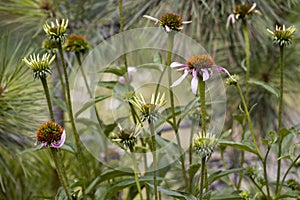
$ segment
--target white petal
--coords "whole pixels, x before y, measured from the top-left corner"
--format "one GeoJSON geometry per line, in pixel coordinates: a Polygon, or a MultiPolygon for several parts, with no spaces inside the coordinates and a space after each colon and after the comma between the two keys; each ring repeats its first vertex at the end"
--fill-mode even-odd
{"type": "Polygon", "coordinates": [[[183,21],[182,24],[187,24],[192,23],[192,21],[183,21]]]}
{"type": "Polygon", "coordinates": [[[178,62],[172,62],[170,66],[172,68],[183,66],[184,66],[185,68],[186,64],[183,64],[178,62]]]}
{"type": "Polygon", "coordinates": [[[189,70],[185,70],[183,75],[172,84],[171,87],[173,87],[179,85],[188,75],[189,74],[189,70]]]}
{"type": "Polygon", "coordinates": [[[155,21],[155,23],[158,23],[159,21],[159,19],[153,17],[148,15],[143,15],[143,17],[153,21],[155,21]]]}
{"type": "Polygon", "coordinates": [[[168,33],[171,32],[171,29],[166,25],[165,24],[165,28],[168,33]]]}

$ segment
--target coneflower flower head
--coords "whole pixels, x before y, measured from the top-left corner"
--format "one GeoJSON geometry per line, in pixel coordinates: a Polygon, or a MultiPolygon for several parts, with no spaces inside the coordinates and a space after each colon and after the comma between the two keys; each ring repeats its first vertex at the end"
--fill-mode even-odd
{"type": "Polygon", "coordinates": [[[193,147],[197,154],[199,154],[201,158],[202,157],[206,156],[206,157],[211,155],[214,149],[218,142],[218,141],[215,136],[216,135],[206,134],[207,135],[203,137],[199,136],[196,136],[193,141],[193,147]]]}
{"type": "Polygon", "coordinates": [[[46,53],[40,58],[39,54],[35,55],[35,54],[29,56],[29,58],[23,58],[24,63],[31,69],[32,69],[34,78],[46,78],[48,74],[51,74],[51,69],[50,65],[51,65],[55,58],[55,56],[54,54],[51,58],[50,54],[46,53]]]}
{"type": "Polygon", "coordinates": [[[291,44],[292,42],[293,37],[296,30],[295,26],[290,26],[290,27],[286,29],[285,26],[285,25],[280,26],[276,25],[275,30],[276,31],[272,31],[269,29],[266,30],[272,35],[273,43],[278,45],[281,46],[287,46],[291,44]]]}
{"type": "Polygon", "coordinates": [[[227,20],[226,27],[228,28],[230,21],[234,24],[236,20],[245,20],[248,16],[252,16],[253,14],[257,14],[261,15],[260,11],[255,9],[256,5],[256,3],[255,2],[252,6],[248,4],[242,4],[235,6],[234,10],[233,8],[233,13],[229,15],[228,19],[227,20]]]}
{"type": "Polygon", "coordinates": [[[50,25],[46,22],[43,26],[43,28],[45,32],[49,38],[50,39],[56,42],[60,41],[64,41],[67,34],[66,33],[67,28],[68,24],[68,19],[62,19],[60,24],[57,18],[56,20],[56,24],[52,21],[51,20],[50,25]]]}
{"type": "Polygon", "coordinates": [[[58,124],[54,122],[51,121],[49,122],[44,123],[38,128],[37,133],[37,140],[35,144],[36,145],[40,143],[41,143],[40,149],[41,148],[49,146],[55,148],[60,148],[64,143],[66,138],[66,134],[63,128],[58,124]]]}
{"type": "Polygon", "coordinates": [[[54,53],[58,46],[57,47],[57,43],[52,40],[51,40],[47,38],[47,39],[44,40],[42,44],[42,48],[46,50],[46,51],[50,53],[54,53]]]}
{"type": "Polygon", "coordinates": [[[72,34],[68,36],[66,41],[64,45],[64,49],[67,51],[78,53],[83,53],[87,52],[90,48],[90,47],[85,37],[84,36],[72,34]]]}
{"type": "Polygon", "coordinates": [[[178,85],[191,73],[193,77],[191,83],[191,84],[192,91],[195,95],[197,90],[198,84],[198,77],[200,77],[201,76],[203,81],[205,81],[209,79],[213,76],[213,72],[212,70],[213,68],[217,70],[218,72],[225,73],[230,77],[232,78],[229,72],[224,68],[215,64],[213,59],[207,54],[200,54],[198,55],[194,55],[189,58],[186,64],[178,63],[180,62],[175,62],[171,63],[170,67],[172,68],[181,67],[177,70],[180,71],[184,71],[184,74],[177,80],[173,83],[171,87],[173,87],[178,85]]]}
{"type": "Polygon", "coordinates": [[[112,140],[113,142],[117,142],[122,148],[127,149],[127,148],[131,150],[132,151],[137,142],[137,137],[139,130],[132,127],[130,128],[124,128],[126,129],[120,128],[120,129],[118,133],[113,134],[112,140]]]}
{"type": "Polygon", "coordinates": [[[142,122],[146,121],[151,122],[155,121],[158,118],[159,114],[159,109],[166,104],[165,98],[165,94],[162,94],[161,97],[159,92],[158,94],[155,98],[155,94],[152,94],[151,100],[150,103],[146,103],[144,98],[140,93],[140,96],[133,96],[129,101],[140,111],[141,115],[140,117],[142,122]]]}
{"type": "Polygon", "coordinates": [[[229,85],[237,85],[237,84],[239,80],[239,76],[235,74],[234,73],[231,77],[226,79],[226,84],[229,85]]]}
{"type": "Polygon", "coordinates": [[[147,15],[143,15],[143,17],[144,17],[151,20],[155,22],[155,24],[160,24],[161,28],[162,26],[166,32],[176,31],[177,32],[182,30],[183,29],[183,25],[186,24],[193,22],[191,21],[183,21],[182,17],[179,16],[179,15],[171,13],[166,13],[160,17],[160,19],[155,18],[147,15]]]}

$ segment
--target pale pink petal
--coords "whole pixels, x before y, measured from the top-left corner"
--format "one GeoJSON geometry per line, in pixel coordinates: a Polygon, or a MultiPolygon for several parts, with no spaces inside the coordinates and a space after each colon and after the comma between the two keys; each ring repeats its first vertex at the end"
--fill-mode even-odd
{"type": "Polygon", "coordinates": [[[40,149],[46,147],[48,145],[47,142],[43,142],[42,144],[41,142],[40,149]]]}
{"type": "Polygon", "coordinates": [[[189,74],[189,70],[185,70],[183,75],[172,84],[171,87],[173,87],[179,85],[188,75],[189,74]]]}
{"type": "Polygon", "coordinates": [[[204,81],[205,81],[209,79],[212,75],[211,71],[209,70],[211,69],[201,69],[202,73],[203,82],[204,81]]]}
{"type": "Polygon", "coordinates": [[[119,76],[119,82],[122,84],[126,84],[126,82],[125,77],[121,76],[120,78],[119,76]]]}
{"type": "Polygon", "coordinates": [[[186,67],[186,64],[178,63],[180,62],[172,62],[170,66],[172,68],[179,67],[183,67],[181,66],[186,67]]]}
{"type": "Polygon", "coordinates": [[[215,66],[215,68],[218,72],[225,73],[233,80],[236,81],[231,75],[228,71],[229,70],[227,70],[224,68],[219,66],[215,66]]]}
{"type": "Polygon", "coordinates": [[[191,86],[193,94],[196,94],[198,86],[198,78],[197,74],[198,74],[197,70],[193,70],[193,78],[191,82],[191,86]]]}
{"type": "Polygon", "coordinates": [[[59,148],[62,147],[66,139],[66,134],[64,130],[61,136],[61,138],[59,142],[53,142],[51,143],[51,147],[55,148],[59,148]]]}
{"type": "Polygon", "coordinates": [[[154,21],[156,25],[159,21],[159,19],[153,17],[148,15],[143,15],[143,17],[148,19],[154,21]]]}

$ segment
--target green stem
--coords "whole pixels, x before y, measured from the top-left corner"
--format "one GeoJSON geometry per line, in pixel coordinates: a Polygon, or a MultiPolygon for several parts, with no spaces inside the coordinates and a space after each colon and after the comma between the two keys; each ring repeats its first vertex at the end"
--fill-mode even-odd
{"type": "Polygon", "coordinates": [[[266,185],[265,183],[267,191],[268,199],[270,199],[270,194],[269,183],[267,169],[267,159],[270,151],[270,147],[268,147],[267,151],[262,163],[263,164],[264,178],[266,182],[266,185]]]}
{"type": "Polygon", "coordinates": [[[40,78],[40,79],[42,83],[46,98],[49,112],[51,121],[55,122],[53,121],[55,121],[54,114],[53,112],[51,99],[49,90],[46,78],[40,78]]]}
{"type": "Polygon", "coordinates": [[[185,166],[185,161],[184,152],[183,152],[180,138],[178,130],[178,125],[176,121],[175,108],[174,98],[173,89],[171,86],[172,84],[172,75],[170,66],[172,57],[172,53],[174,40],[174,36],[175,36],[173,32],[169,32],[171,33],[168,33],[168,45],[167,50],[168,48],[167,56],[167,60],[166,65],[168,73],[168,77],[169,91],[171,108],[173,120],[173,127],[175,134],[177,142],[179,148],[181,167],[184,181],[185,185],[186,191],[188,191],[188,187],[189,185],[186,171],[185,166]]]}
{"type": "Polygon", "coordinates": [[[66,180],[66,174],[62,163],[62,160],[59,154],[59,150],[54,148],[51,148],[51,154],[53,158],[56,168],[57,173],[61,183],[66,193],[68,200],[72,200],[72,198],[68,189],[68,185],[66,180]]]}
{"type": "Polygon", "coordinates": [[[128,78],[127,74],[128,70],[127,57],[125,51],[125,40],[123,32],[124,32],[124,28],[123,15],[123,0],[119,0],[119,16],[120,30],[122,38],[122,47],[124,52],[123,57],[125,68],[125,72],[126,72],[124,77],[125,77],[126,82],[128,83],[128,78]]]}
{"type": "Polygon", "coordinates": [[[277,199],[277,198],[280,194],[282,189],[282,187],[286,178],[289,173],[289,172],[292,168],[297,162],[300,158],[300,153],[294,160],[289,167],[285,173],[282,180],[278,190],[276,194],[276,198],[275,199],[277,199]]]}
{"type": "MultiPolygon", "coordinates": [[[[82,74],[86,88],[88,92],[90,98],[93,99],[93,95],[91,90],[90,89],[86,75],[83,69],[82,64],[80,57],[80,53],[77,52],[75,53],[77,61],[79,65],[80,70],[82,74]]],[[[101,128],[102,128],[104,124],[100,117],[100,115],[97,109],[95,104],[93,105],[97,120],[100,127],[101,128]]]]}
{"type": "MultiPolygon", "coordinates": [[[[282,153],[282,138],[280,132],[280,131],[282,127],[282,118],[283,108],[282,110],[283,104],[283,96],[284,90],[283,92],[284,82],[284,46],[280,46],[280,98],[279,102],[278,119],[278,153],[277,157],[280,158],[282,153]]],[[[276,194],[278,191],[280,182],[281,164],[281,159],[278,159],[277,164],[277,170],[276,189],[276,194]]]]}
{"type": "Polygon", "coordinates": [[[262,189],[262,187],[257,184],[255,180],[251,177],[250,178],[250,179],[256,187],[261,193],[264,197],[264,199],[268,199],[266,195],[262,189]]]}
{"type": "MultiPolygon", "coordinates": [[[[198,78],[198,90],[200,98],[201,114],[201,127],[202,125],[201,137],[204,138],[206,137],[206,112],[205,87],[205,81],[204,81],[200,78],[198,78]]],[[[206,174],[206,157],[205,155],[202,159],[201,172],[200,177],[201,177],[200,181],[200,185],[199,192],[200,192],[199,196],[200,200],[204,199],[203,198],[203,191],[205,187],[204,186],[206,174]]]]}
{"type": "Polygon", "coordinates": [[[137,189],[141,200],[143,200],[143,196],[141,190],[141,188],[138,175],[139,172],[137,162],[135,156],[133,152],[133,149],[130,149],[130,152],[134,168],[134,173],[137,189]]]}
{"type": "Polygon", "coordinates": [[[58,59],[55,59],[56,68],[58,73],[62,89],[65,101],[67,101],[66,92],[66,90],[64,82],[62,73],[58,62],[58,59]]]}
{"type": "Polygon", "coordinates": [[[246,115],[250,130],[252,137],[252,141],[253,139],[254,146],[257,152],[258,157],[259,155],[260,160],[263,160],[263,158],[258,147],[257,142],[256,140],[254,131],[252,122],[250,116],[248,108],[244,97],[241,89],[238,83],[237,84],[236,86],[239,93],[240,97],[241,98],[244,109],[246,115]]]}
{"type": "Polygon", "coordinates": [[[242,24],[243,28],[243,33],[245,41],[245,45],[246,61],[246,70],[247,68],[246,75],[246,90],[245,99],[247,105],[249,102],[249,87],[250,71],[250,45],[248,31],[247,24],[246,20],[243,20],[242,24]]]}
{"type": "Polygon", "coordinates": [[[157,160],[156,149],[155,128],[153,122],[149,121],[150,131],[152,143],[152,147],[153,163],[153,174],[154,190],[154,194],[155,200],[158,200],[158,196],[157,183],[157,172],[156,174],[157,168],[157,160]]]}
{"type": "Polygon", "coordinates": [[[201,137],[205,137],[206,135],[206,105],[205,100],[206,102],[205,97],[205,83],[202,79],[198,78],[199,84],[198,82],[198,87],[200,99],[201,113],[201,127],[202,125],[201,137]]]}
{"type": "MultiPolygon", "coordinates": [[[[60,182],[62,185],[65,191],[68,198],[68,200],[70,200],[72,199],[68,189],[67,179],[63,164],[62,165],[62,161],[61,157],[58,157],[58,149],[51,148],[51,153],[53,157],[54,162],[56,167],[56,170],[60,180],[60,182]]],[[[52,107],[51,99],[49,90],[46,78],[40,78],[40,79],[42,83],[46,98],[50,116],[51,121],[55,122],[55,120],[52,107]]]]}
{"type": "MultiPolygon", "coordinates": [[[[84,174],[86,177],[84,178],[87,178],[87,171],[89,170],[84,170],[84,167],[81,165],[86,165],[82,152],[80,138],[79,134],[76,128],[75,121],[73,114],[72,103],[71,99],[69,81],[68,77],[67,68],[65,62],[62,47],[62,43],[60,39],[58,42],[58,47],[59,53],[61,60],[63,68],[65,82],[66,94],[67,100],[66,98],[66,103],[71,124],[74,135],[76,147],[77,147],[77,153],[78,159],[80,163],[80,169],[83,175],[84,174]]],[[[85,189],[85,180],[83,180],[83,188],[82,188],[84,194],[85,189]]],[[[85,193],[84,195],[83,193],[84,199],[85,197],[85,193]]]]}
{"type": "Polygon", "coordinates": [[[203,199],[203,195],[204,185],[206,174],[206,169],[205,171],[206,165],[206,156],[204,156],[201,161],[202,161],[201,164],[202,162],[201,168],[201,172],[200,177],[201,177],[200,182],[200,186],[199,190],[200,188],[199,199],[201,200],[203,199]]]}

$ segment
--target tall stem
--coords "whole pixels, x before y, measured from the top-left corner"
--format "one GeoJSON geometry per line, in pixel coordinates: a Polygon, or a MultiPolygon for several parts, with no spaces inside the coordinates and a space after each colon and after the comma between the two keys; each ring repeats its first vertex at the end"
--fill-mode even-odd
{"type": "Polygon", "coordinates": [[[42,83],[46,98],[49,112],[50,117],[51,121],[55,122],[53,121],[55,121],[54,114],[53,112],[51,99],[49,90],[46,78],[40,78],[40,79],[42,83]]]}
{"type": "Polygon", "coordinates": [[[152,146],[153,163],[153,174],[154,190],[154,194],[155,200],[158,200],[158,196],[157,183],[157,172],[156,174],[157,168],[157,160],[156,149],[155,128],[153,122],[149,121],[150,130],[152,146]]]}
{"type": "Polygon", "coordinates": [[[124,77],[125,77],[126,82],[128,82],[128,78],[127,74],[128,70],[127,57],[125,51],[125,40],[123,32],[124,32],[124,28],[123,15],[123,0],[119,0],[119,16],[120,30],[122,38],[122,47],[124,52],[123,54],[123,58],[125,67],[125,71],[126,73],[124,77]]]}
{"type": "MultiPolygon", "coordinates": [[[[58,149],[51,148],[51,152],[56,168],[57,173],[59,177],[60,182],[62,185],[66,193],[68,200],[70,200],[72,199],[68,189],[68,183],[65,171],[64,168],[64,164],[63,166],[61,157],[58,156],[58,149]]],[[[50,116],[51,121],[55,122],[51,100],[50,94],[46,78],[40,78],[40,79],[42,83],[46,98],[50,116]]]]}
{"type": "MultiPolygon", "coordinates": [[[[284,81],[284,46],[281,45],[280,48],[280,97],[279,101],[278,118],[278,158],[280,158],[282,153],[282,138],[280,132],[280,131],[282,128],[282,118],[283,108],[282,110],[283,105],[284,81]]],[[[278,191],[280,182],[281,164],[281,159],[278,159],[277,164],[277,170],[276,189],[276,194],[278,191]]]]}
{"type": "MultiPolygon", "coordinates": [[[[199,81],[198,88],[200,98],[201,114],[201,125],[202,129],[201,133],[201,137],[204,138],[206,137],[206,108],[205,85],[205,81],[201,80],[203,79],[198,78],[198,83],[199,81]]],[[[200,178],[201,176],[200,182],[200,186],[199,190],[200,194],[199,195],[199,199],[202,200],[203,198],[203,191],[205,187],[204,185],[205,181],[205,177],[207,177],[206,172],[206,156],[204,156],[201,161],[201,171],[200,178]]]]}
{"type": "Polygon", "coordinates": [[[131,156],[134,168],[134,173],[137,189],[141,200],[143,200],[143,196],[141,190],[141,188],[138,175],[139,172],[137,162],[135,156],[133,152],[133,149],[129,150],[131,151],[131,156]]]}
{"type": "MultiPolygon", "coordinates": [[[[86,169],[85,171],[82,165],[85,165],[86,161],[85,163],[84,158],[82,152],[80,139],[79,134],[76,128],[75,121],[73,114],[72,103],[71,99],[69,81],[68,77],[67,68],[65,62],[62,47],[62,43],[60,39],[58,42],[58,47],[59,53],[61,60],[63,68],[65,82],[66,94],[67,100],[66,98],[66,103],[71,124],[74,135],[76,147],[77,147],[77,154],[80,165],[80,169],[82,173],[82,175],[85,175],[86,177],[84,178],[87,178],[87,171],[86,169]]],[[[85,180],[83,180],[83,194],[85,190],[85,180]]],[[[85,196],[85,194],[82,195],[85,196]]]]}
{"type": "Polygon", "coordinates": [[[250,45],[248,31],[247,24],[246,20],[243,20],[242,25],[244,38],[245,40],[245,46],[246,62],[246,90],[245,99],[247,106],[249,102],[249,87],[250,71],[250,45]]]}
{"type": "Polygon", "coordinates": [[[240,97],[241,98],[244,109],[248,123],[249,127],[252,137],[253,142],[256,150],[257,152],[258,157],[259,155],[260,160],[263,160],[263,158],[258,147],[257,142],[256,140],[254,131],[252,122],[250,116],[248,108],[244,97],[241,89],[238,83],[237,84],[236,86],[239,93],[240,97]]]}

